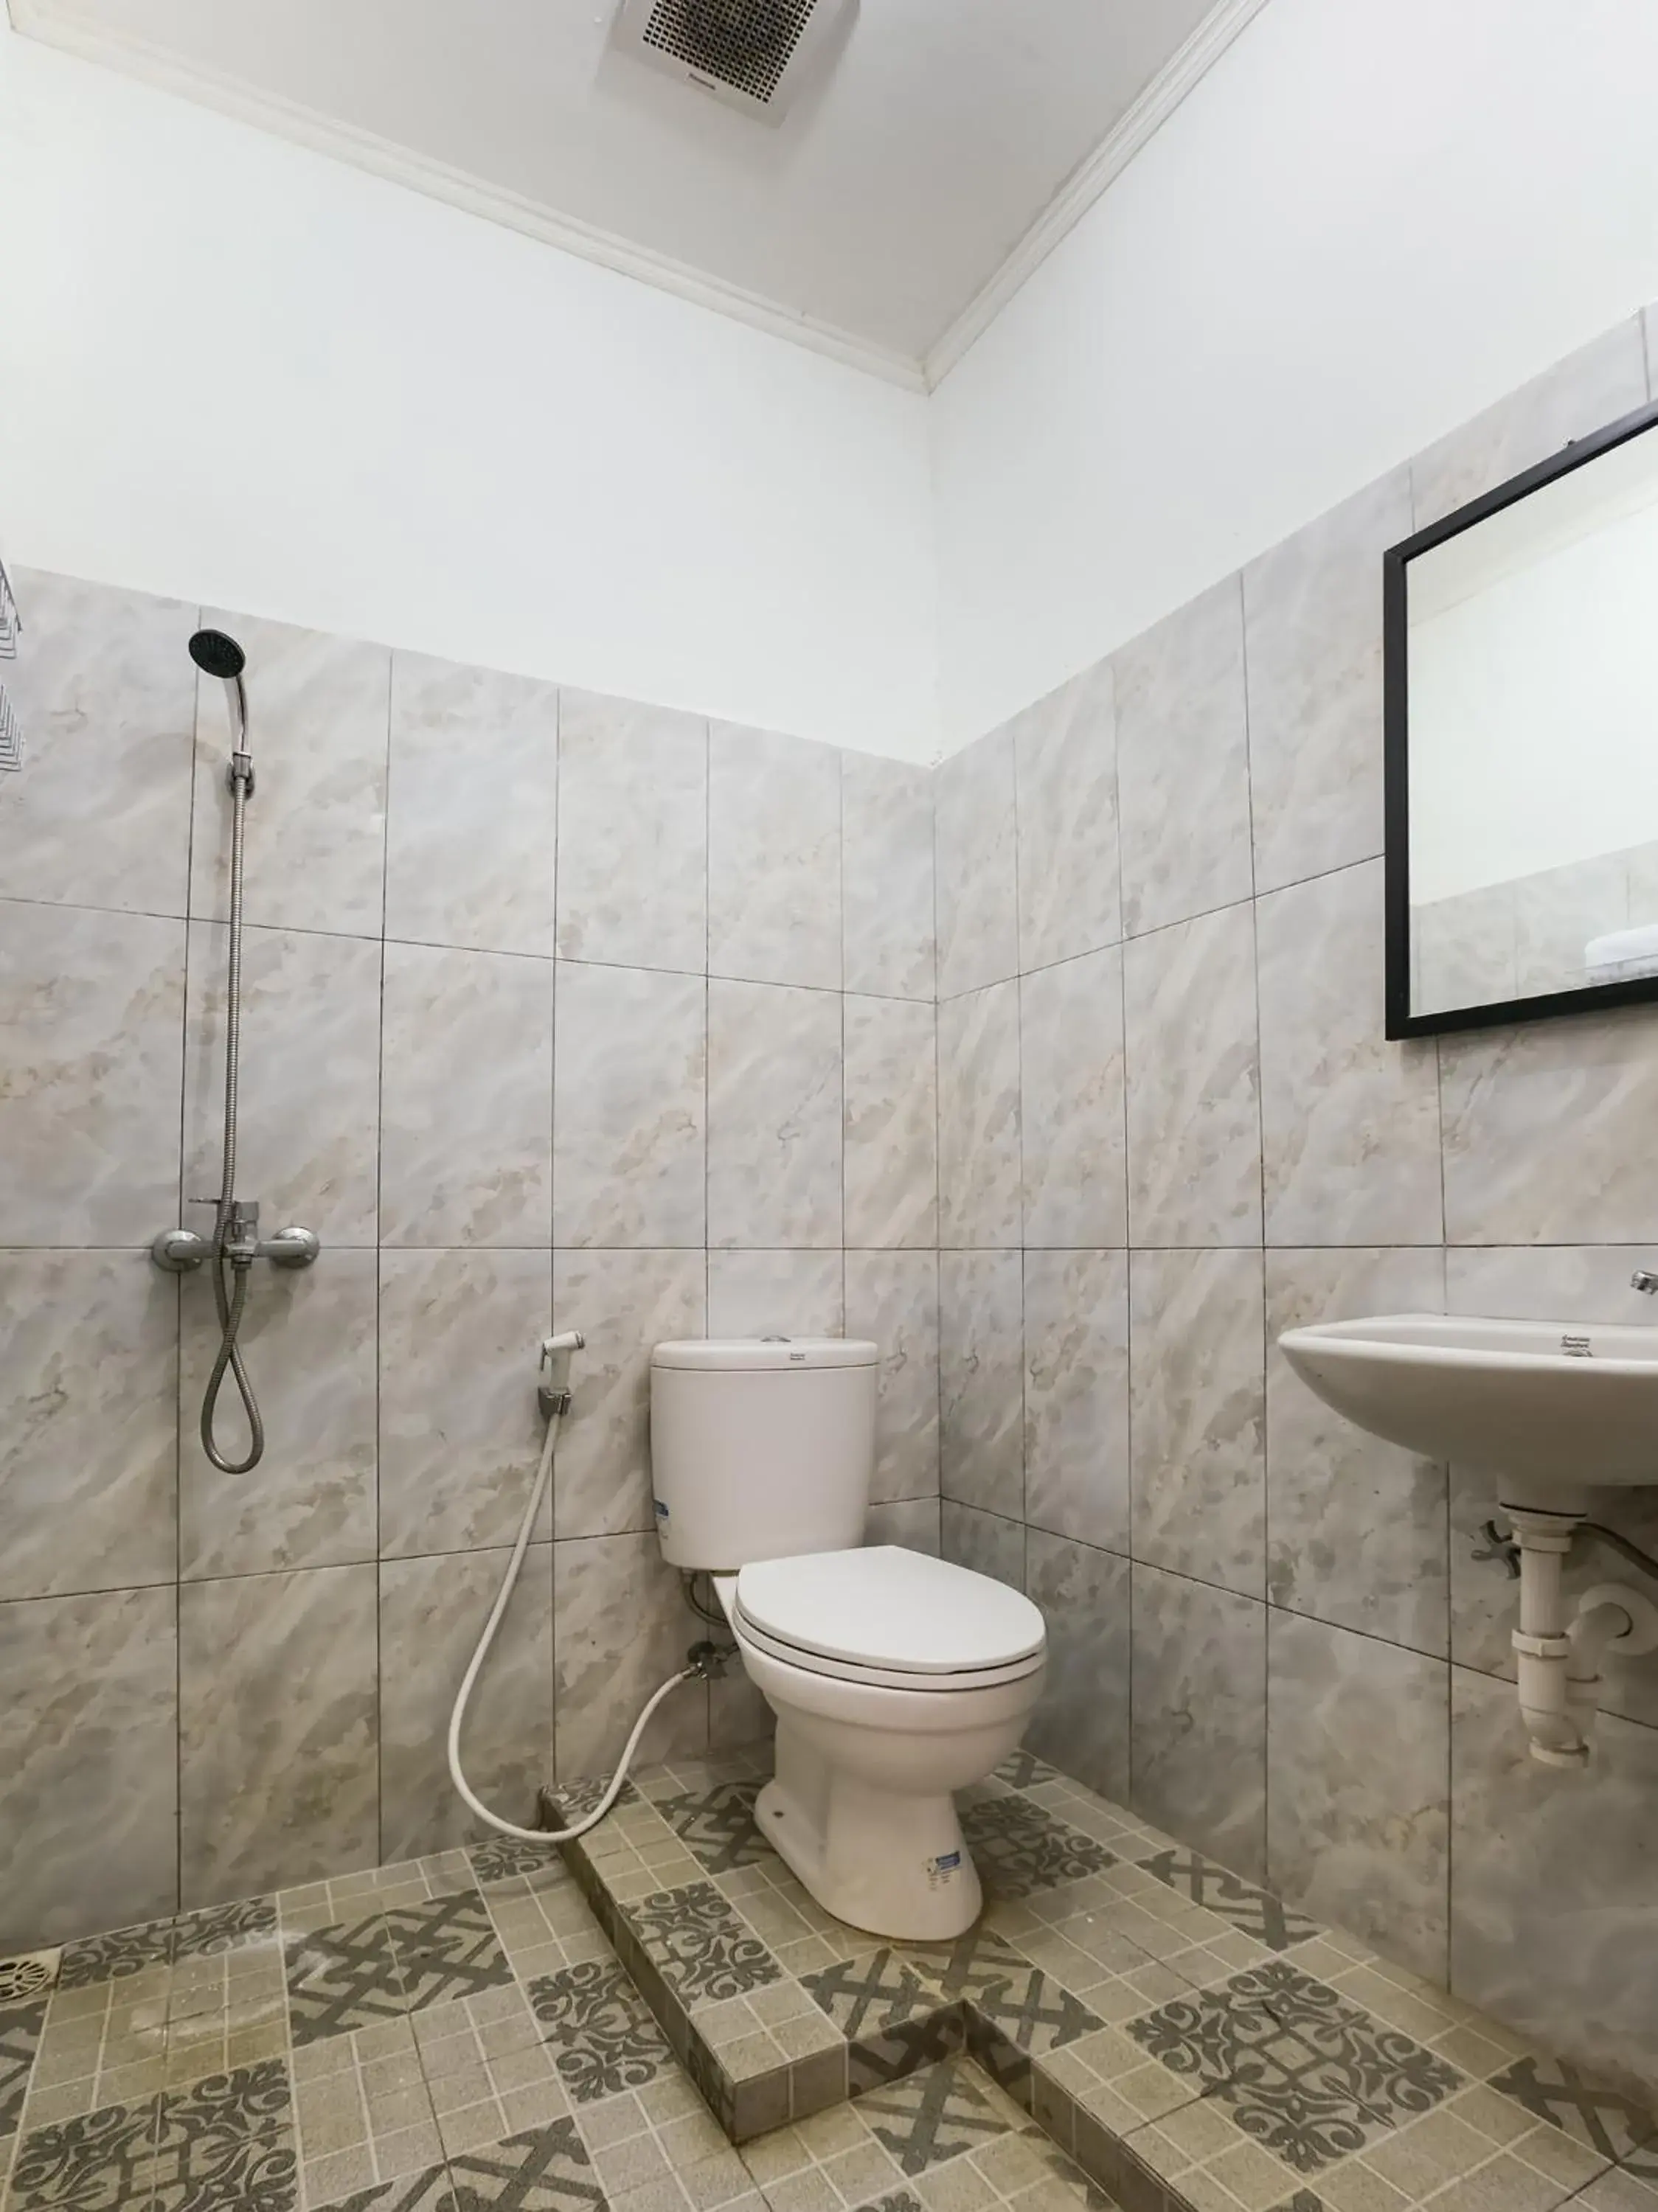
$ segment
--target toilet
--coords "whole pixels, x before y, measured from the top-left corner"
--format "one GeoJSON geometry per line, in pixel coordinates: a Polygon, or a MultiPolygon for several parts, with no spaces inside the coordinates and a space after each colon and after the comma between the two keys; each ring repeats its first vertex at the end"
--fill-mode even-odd
{"type": "Polygon", "coordinates": [[[984,1779],[1017,1746],[1041,1690],[1046,1655],[1043,1616],[1027,1598],[991,1578],[905,1547],[861,1543],[874,1464],[879,1346],[866,1340],[770,1339],[665,1342],[654,1349],[651,1376],[651,1441],[657,1529],[665,1558],[676,1567],[710,1574],[746,1670],[777,1716],[775,1772],[759,1796],[756,1814],[765,1838],[830,1914],[882,1937],[943,1941],[971,1926],[981,1907],[980,1881],[962,1836],[953,1793],[984,1779]]]}

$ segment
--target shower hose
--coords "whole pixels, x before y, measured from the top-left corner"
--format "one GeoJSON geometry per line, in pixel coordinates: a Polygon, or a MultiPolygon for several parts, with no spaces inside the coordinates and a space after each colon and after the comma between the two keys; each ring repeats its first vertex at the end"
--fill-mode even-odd
{"type": "Polygon", "coordinates": [[[695,1668],[686,1668],[674,1674],[651,1695],[636,1721],[610,1783],[593,1810],[571,1826],[557,1831],[523,1828],[504,1820],[485,1805],[468,1784],[460,1763],[460,1735],[470,1699],[520,1577],[524,1559],[548,1484],[562,1413],[558,1408],[549,1418],[538,1470],[501,1586],[460,1687],[449,1721],[447,1746],[448,1768],[455,1790],[473,1814],[495,1832],[525,1842],[551,1845],[577,1838],[598,1824],[609,1813],[621,1790],[648,1723],[668,1694],[682,1682],[700,1679],[695,1668]]]}

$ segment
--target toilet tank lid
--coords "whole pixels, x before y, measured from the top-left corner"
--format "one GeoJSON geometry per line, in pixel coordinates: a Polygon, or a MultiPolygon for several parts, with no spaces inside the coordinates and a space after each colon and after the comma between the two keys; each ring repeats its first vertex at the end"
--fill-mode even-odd
{"type": "Polygon", "coordinates": [[[1026,1595],[974,1571],[899,1547],[883,1546],[768,1560],[741,1566],[736,1580],[736,1611],[753,1626],[808,1653],[917,1674],[960,1674],[1003,1666],[1042,1651],[1046,1638],[1043,1614],[1026,1595]]]}
{"type": "Polygon", "coordinates": [[[791,1338],[683,1340],[659,1343],[652,1352],[652,1366],[664,1369],[718,1371],[830,1369],[872,1366],[879,1364],[880,1347],[872,1340],[802,1336],[791,1338]]]}

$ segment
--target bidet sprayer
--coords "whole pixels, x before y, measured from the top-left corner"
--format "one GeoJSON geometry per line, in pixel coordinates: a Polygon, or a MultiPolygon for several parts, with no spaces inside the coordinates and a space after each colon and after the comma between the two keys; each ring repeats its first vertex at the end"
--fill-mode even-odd
{"type": "Polygon", "coordinates": [[[538,1366],[542,1377],[538,1385],[538,1401],[543,1418],[550,1420],[568,1412],[570,1405],[570,1361],[575,1352],[584,1348],[585,1339],[580,1331],[570,1330],[547,1336],[541,1340],[538,1366]]]}

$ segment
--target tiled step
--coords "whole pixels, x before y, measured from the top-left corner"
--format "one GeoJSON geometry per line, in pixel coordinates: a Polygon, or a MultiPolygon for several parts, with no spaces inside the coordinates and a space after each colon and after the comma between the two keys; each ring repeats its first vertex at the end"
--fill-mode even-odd
{"type": "MultiPolygon", "coordinates": [[[[1464,2004],[1155,1831],[1023,1753],[963,1806],[963,1825],[987,1894],[982,1922],[952,1945],[881,1943],[825,1914],[770,1849],[752,1816],[765,1769],[756,1757],[678,1762],[640,1773],[609,1817],[565,1851],[600,1923],[729,2138],[740,2144],[850,2100],[888,2095],[905,2079],[965,2051],[1095,2185],[1131,2212],[1549,2212],[1590,2189],[1618,2194],[1618,2212],[1658,2212],[1658,2125],[1637,2102],[1586,2083],[1464,2004]]],[[[564,1793],[566,1820],[595,1802],[597,1786],[564,1793]]]]}

